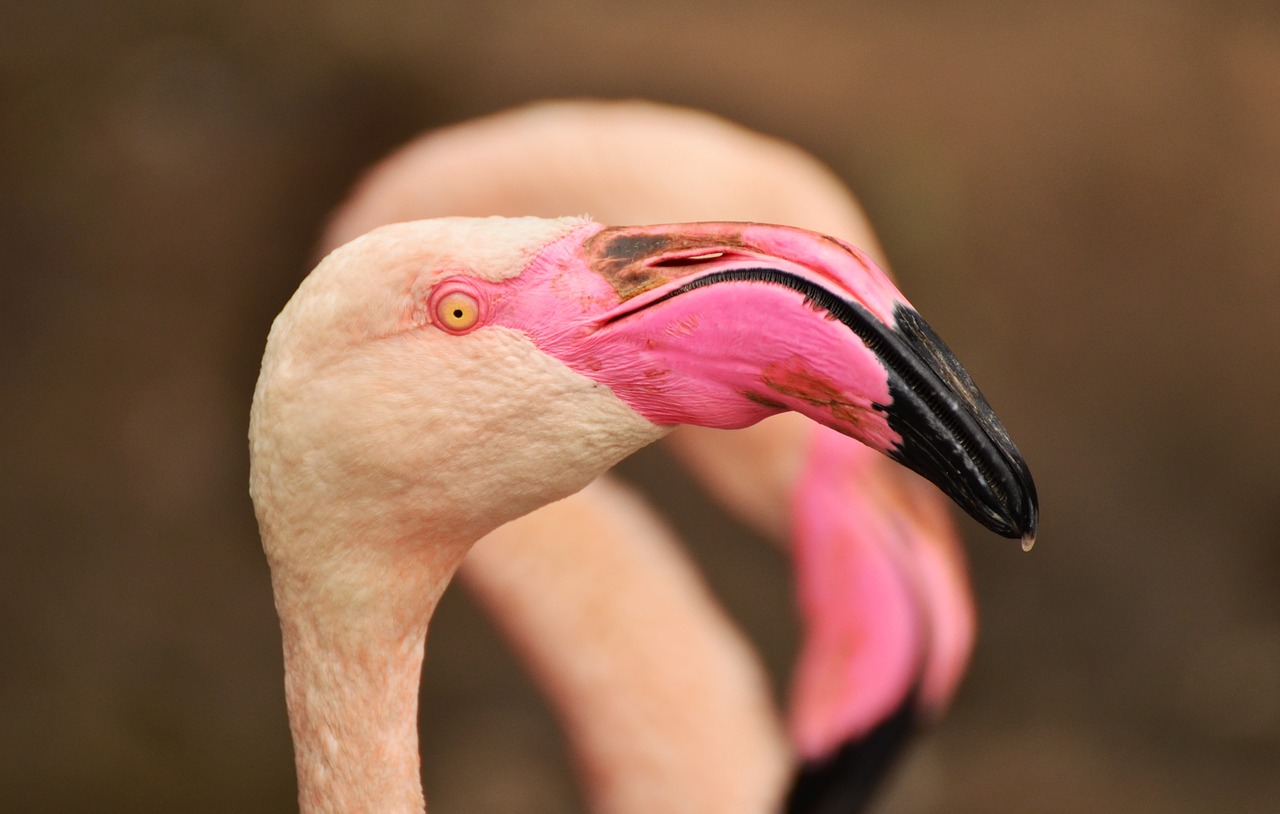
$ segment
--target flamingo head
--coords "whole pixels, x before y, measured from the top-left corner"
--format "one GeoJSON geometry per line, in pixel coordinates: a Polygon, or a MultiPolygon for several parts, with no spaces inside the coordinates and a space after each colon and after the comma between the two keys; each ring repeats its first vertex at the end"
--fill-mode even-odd
{"type": "Polygon", "coordinates": [[[293,532],[336,522],[356,535],[375,518],[398,540],[423,536],[470,543],[497,525],[580,488],[616,461],[682,422],[732,429],[784,410],[795,410],[883,452],[929,478],[987,527],[1005,536],[1030,536],[1036,525],[1035,489],[1021,457],[969,376],[883,273],[861,251],[840,241],[795,228],[735,222],[613,228],[580,219],[457,218],[384,226],[336,250],[308,277],[273,326],[255,398],[251,429],[252,487],[266,541],[281,522],[293,532]]]}

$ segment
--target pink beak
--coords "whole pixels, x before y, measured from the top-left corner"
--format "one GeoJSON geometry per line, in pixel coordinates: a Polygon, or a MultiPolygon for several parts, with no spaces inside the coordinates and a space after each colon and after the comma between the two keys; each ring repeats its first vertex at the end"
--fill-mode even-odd
{"type": "Polygon", "coordinates": [[[966,371],[884,274],[864,253],[842,241],[796,228],[746,223],[697,223],[639,227],[605,227],[592,223],[545,247],[522,274],[503,283],[483,285],[480,293],[491,301],[492,317],[486,321],[526,331],[542,349],[577,371],[605,385],[645,418],[662,425],[685,423],[724,428],[745,427],[782,410],[794,410],[882,452],[931,480],[981,523],[1002,536],[1033,538],[1037,520],[1035,488],[1023,459],[966,371]]]}

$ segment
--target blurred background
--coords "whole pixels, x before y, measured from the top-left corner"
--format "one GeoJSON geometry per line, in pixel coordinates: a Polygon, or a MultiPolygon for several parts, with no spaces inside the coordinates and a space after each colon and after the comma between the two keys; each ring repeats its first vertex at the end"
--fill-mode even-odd
{"type": "MultiPolygon", "coordinates": [[[[643,97],[701,107],[798,143],[837,169],[867,207],[904,289],[980,381],[1035,471],[1044,508],[1041,541],[1030,556],[966,523],[983,627],[972,671],[948,720],[918,747],[880,807],[883,812],[1274,812],[1280,804],[1280,443],[1273,416],[1280,397],[1280,16],[1274,4],[1241,2],[976,2],[954,10],[917,2],[404,2],[6,0],[0,7],[0,519],[0,809],[16,812],[274,812],[296,810],[276,620],[247,490],[246,416],[267,327],[309,266],[320,223],[364,167],[419,131],[546,96],[643,97]]],[[[565,812],[581,808],[552,720],[462,590],[451,590],[433,627],[425,690],[426,782],[433,812],[565,812]]],[[[658,449],[624,465],[694,543],[712,584],[760,645],[782,691],[795,638],[785,558],[704,502],[658,449]]]]}

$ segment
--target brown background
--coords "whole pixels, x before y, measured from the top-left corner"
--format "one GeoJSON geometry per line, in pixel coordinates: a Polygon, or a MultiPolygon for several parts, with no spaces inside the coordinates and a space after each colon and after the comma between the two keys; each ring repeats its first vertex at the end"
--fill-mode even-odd
{"type": "MultiPolygon", "coordinates": [[[[1280,437],[1273,418],[1280,391],[1280,17],[1267,2],[979,2],[951,12],[920,2],[685,3],[403,2],[11,0],[0,7],[0,519],[0,809],[19,812],[286,812],[294,796],[275,619],[246,489],[245,417],[267,324],[304,273],[319,224],[361,167],[420,130],[548,95],[642,96],[703,107],[800,143],[832,165],[863,198],[908,294],[965,360],[1033,463],[1043,502],[1042,541],[1031,556],[967,524],[984,629],[973,669],[949,721],[918,751],[882,810],[896,812],[1280,811],[1280,437]]],[[[576,796],[550,721],[461,591],[451,591],[433,634],[426,691],[427,783],[435,813],[573,811],[576,796]]],[[[625,467],[667,507],[781,677],[794,639],[784,561],[730,520],[692,499],[659,451],[647,451],[625,467]]]]}

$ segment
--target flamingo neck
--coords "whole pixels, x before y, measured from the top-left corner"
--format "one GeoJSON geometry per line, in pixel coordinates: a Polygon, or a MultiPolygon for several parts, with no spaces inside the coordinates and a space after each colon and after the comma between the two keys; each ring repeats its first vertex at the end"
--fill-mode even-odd
{"type": "Polygon", "coordinates": [[[301,814],[376,812],[383,814],[420,814],[426,810],[421,782],[417,727],[419,690],[427,626],[439,597],[466,552],[450,550],[448,557],[436,552],[425,562],[358,563],[360,577],[353,580],[350,569],[330,580],[315,574],[273,574],[283,639],[286,697],[294,746],[301,814]]]}

